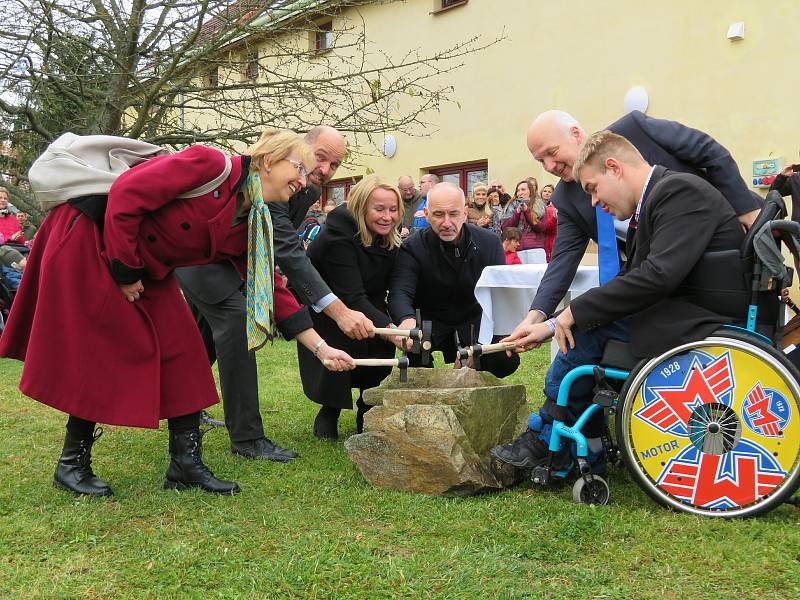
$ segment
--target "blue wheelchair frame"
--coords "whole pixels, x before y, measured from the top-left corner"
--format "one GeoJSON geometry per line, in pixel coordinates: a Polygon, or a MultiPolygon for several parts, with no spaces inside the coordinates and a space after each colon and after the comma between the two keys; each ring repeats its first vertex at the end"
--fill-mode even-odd
{"type": "MultiPolygon", "coordinates": [[[[552,432],[548,450],[554,453],[559,451],[562,446],[562,438],[568,438],[576,443],[576,455],[581,473],[589,473],[590,469],[588,465],[588,446],[587,439],[581,432],[586,423],[597,411],[603,408],[598,404],[594,403],[585,409],[572,427],[566,426],[561,420],[555,420],[552,427],[552,432]]],[[[605,368],[599,365],[583,365],[573,369],[565,376],[560,385],[556,404],[560,407],[567,407],[569,392],[574,381],[581,377],[588,376],[593,376],[599,371],[605,378],[625,381],[630,375],[629,371],[611,368],[605,368]]],[[[554,476],[567,476],[570,470],[565,469],[554,472],[554,476]]]]}

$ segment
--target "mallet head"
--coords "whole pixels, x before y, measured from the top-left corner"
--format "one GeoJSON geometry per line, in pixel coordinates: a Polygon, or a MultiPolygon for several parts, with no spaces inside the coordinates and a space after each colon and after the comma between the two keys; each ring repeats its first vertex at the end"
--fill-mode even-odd
{"type": "Polygon", "coordinates": [[[402,356],[397,359],[398,361],[398,368],[400,372],[400,377],[399,375],[400,382],[406,383],[408,378],[407,375],[407,370],[409,366],[409,361],[406,356],[402,356]]]}

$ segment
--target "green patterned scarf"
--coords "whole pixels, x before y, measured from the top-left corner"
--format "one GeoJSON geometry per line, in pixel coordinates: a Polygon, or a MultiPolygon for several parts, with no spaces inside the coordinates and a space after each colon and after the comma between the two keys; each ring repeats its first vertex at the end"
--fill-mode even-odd
{"type": "Polygon", "coordinates": [[[247,321],[246,326],[248,350],[252,352],[261,348],[273,337],[274,304],[274,267],[272,222],[270,212],[264,199],[259,174],[251,171],[247,179],[247,188],[252,204],[248,218],[248,244],[246,294],[247,321]]]}

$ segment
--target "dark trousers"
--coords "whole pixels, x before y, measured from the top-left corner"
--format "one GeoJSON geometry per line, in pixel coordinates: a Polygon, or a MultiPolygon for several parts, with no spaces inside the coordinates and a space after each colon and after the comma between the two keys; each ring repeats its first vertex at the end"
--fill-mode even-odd
{"type": "MultiPolygon", "coordinates": [[[[546,400],[540,414],[545,423],[552,423],[553,419],[550,415],[558,396],[558,392],[563,378],[573,369],[579,366],[600,364],[606,343],[613,339],[625,342],[629,341],[629,320],[625,318],[605,326],[582,333],[573,327],[575,347],[567,350],[566,354],[558,352],[546,373],[544,391],[546,400]]],[[[594,379],[590,377],[581,377],[574,382],[570,389],[568,397],[566,425],[571,426],[592,403],[594,396],[594,379]]],[[[605,430],[605,421],[603,411],[597,411],[587,422],[582,432],[588,438],[600,437],[605,430]]],[[[549,442],[549,435],[545,441],[549,442]]]]}
{"type": "Polygon", "coordinates": [[[260,412],[255,354],[247,351],[246,328],[246,309],[245,298],[241,291],[236,290],[231,295],[216,303],[205,302],[182,283],[182,289],[196,319],[212,364],[216,357],[222,395],[225,422],[232,442],[243,442],[261,438],[265,436],[260,412]]]}
{"type": "MultiPolygon", "coordinates": [[[[444,357],[445,362],[452,363],[456,360],[457,352],[455,333],[458,332],[462,347],[470,344],[472,330],[478,332],[480,323],[466,323],[456,326],[446,324],[436,321],[432,321],[432,351],[441,351],[444,357]]],[[[515,372],[519,366],[520,362],[519,356],[515,353],[509,358],[505,352],[500,352],[480,356],[480,371],[487,371],[499,378],[503,378],[515,372]]],[[[413,367],[421,366],[419,354],[409,354],[409,364],[413,367]]],[[[499,341],[504,336],[496,336],[492,339],[492,343],[499,341]]]]}

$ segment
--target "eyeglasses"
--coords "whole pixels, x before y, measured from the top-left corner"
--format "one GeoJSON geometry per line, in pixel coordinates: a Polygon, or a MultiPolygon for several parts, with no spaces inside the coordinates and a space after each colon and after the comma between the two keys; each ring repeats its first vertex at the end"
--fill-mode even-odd
{"type": "Polygon", "coordinates": [[[291,164],[297,169],[298,173],[301,178],[307,178],[308,173],[305,167],[301,162],[288,158],[284,159],[291,164]]]}

